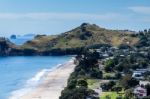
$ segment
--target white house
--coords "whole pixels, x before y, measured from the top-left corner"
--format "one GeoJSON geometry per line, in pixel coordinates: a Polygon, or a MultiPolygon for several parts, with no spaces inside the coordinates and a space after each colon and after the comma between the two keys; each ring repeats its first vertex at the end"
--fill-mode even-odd
{"type": "Polygon", "coordinates": [[[110,56],[106,53],[105,53],[101,55],[106,58],[110,56]]]}
{"type": "Polygon", "coordinates": [[[142,75],[148,71],[148,69],[135,69],[137,70],[133,71],[132,77],[139,80],[143,80],[144,79],[144,75],[142,75]]]}
{"type": "Polygon", "coordinates": [[[142,73],[138,72],[134,72],[132,75],[132,79],[133,78],[140,80],[144,79],[144,77],[142,73]]]}
{"type": "Polygon", "coordinates": [[[150,84],[150,82],[148,81],[141,81],[140,80],[139,85],[147,86],[146,85],[150,84]]]}

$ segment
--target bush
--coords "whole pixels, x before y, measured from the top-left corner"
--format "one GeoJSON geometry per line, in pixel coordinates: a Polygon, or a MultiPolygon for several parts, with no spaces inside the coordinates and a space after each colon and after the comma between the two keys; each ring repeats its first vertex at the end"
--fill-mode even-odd
{"type": "Polygon", "coordinates": [[[120,82],[122,86],[123,86],[127,89],[133,87],[134,87],[139,84],[139,81],[135,80],[137,79],[132,78],[130,74],[125,75],[123,78],[122,78],[120,82]]]}
{"type": "Polygon", "coordinates": [[[92,78],[96,78],[100,79],[104,76],[103,75],[102,71],[97,70],[93,70],[92,72],[91,70],[91,76],[92,78]]]}
{"type": "Polygon", "coordinates": [[[132,89],[128,89],[125,91],[125,95],[126,99],[131,99],[133,96],[133,90],[132,89]]]}
{"type": "Polygon", "coordinates": [[[104,68],[106,72],[109,72],[113,71],[113,67],[116,66],[114,64],[114,60],[112,59],[108,59],[110,60],[107,60],[105,64],[105,68],[104,68]]]}
{"type": "Polygon", "coordinates": [[[94,95],[97,95],[97,93],[96,93],[92,90],[90,90],[85,87],[78,87],[80,88],[76,88],[71,90],[67,89],[62,91],[61,96],[60,95],[59,99],[87,99],[85,98],[90,97],[92,99],[100,99],[94,95]]]}
{"type": "Polygon", "coordinates": [[[110,79],[109,80],[117,79],[114,77],[109,75],[105,75],[107,76],[103,77],[103,79],[108,79],[106,80],[110,79]]]}
{"type": "Polygon", "coordinates": [[[83,87],[87,87],[88,85],[87,81],[86,80],[82,80],[82,79],[78,81],[77,84],[78,86],[83,87]]]}
{"type": "Polygon", "coordinates": [[[107,96],[106,94],[105,99],[111,99],[111,98],[108,94],[107,96]]]}
{"type": "Polygon", "coordinates": [[[148,95],[150,95],[150,84],[148,84],[147,86],[146,84],[147,94],[148,95]]]}
{"type": "Polygon", "coordinates": [[[122,91],[122,87],[114,87],[113,86],[112,91],[116,91],[117,92],[122,91]]]}
{"type": "Polygon", "coordinates": [[[117,99],[123,99],[123,97],[122,96],[118,96],[118,97],[115,98],[117,99]]]}
{"type": "Polygon", "coordinates": [[[121,44],[120,46],[119,44],[119,49],[127,49],[131,48],[129,45],[125,44],[121,44]]]}
{"type": "Polygon", "coordinates": [[[114,81],[110,81],[110,82],[102,84],[101,87],[104,91],[107,91],[112,90],[112,89],[115,84],[115,82],[114,81]]]}
{"type": "Polygon", "coordinates": [[[116,80],[117,79],[120,79],[122,77],[121,73],[117,72],[115,75],[116,80]]]}
{"type": "Polygon", "coordinates": [[[67,89],[68,87],[68,89],[72,89],[76,88],[77,80],[76,79],[72,79],[74,80],[70,80],[68,83],[67,89]]]}

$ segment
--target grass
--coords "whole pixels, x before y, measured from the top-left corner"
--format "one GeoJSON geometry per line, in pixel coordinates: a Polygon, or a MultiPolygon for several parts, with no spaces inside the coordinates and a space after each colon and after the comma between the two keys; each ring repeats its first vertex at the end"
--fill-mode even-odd
{"type": "Polygon", "coordinates": [[[117,31],[105,29],[94,25],[90,25],[86,27],[86,31],[88,31],[93,35],[91,36],[86,36],[85,32],[82,32],[82,27],[78,27],[70,31],[65,33],[66,34],[62,34],[55,36],[47,36],[39,37],[34,39],[30,42],[24,44],[22,47],[23,48],[27,47],[28,48],[33,47],[40,50],[48,50],[54,48],[60,48],[64,49],[69,48],[73,48],[82,47],[95,44],[110,44],[116,46],[121,45],[119,44],[123,44],[127,42],[128,42],[132,45],[138,42],[138,38],[136,37],[131,37],[129,34],[125,33],[123,34],[117,31]],[[81,35],[82,36],[86,37],[86,39],[81,39],[81,35]]]}
{"type": "Polygon", "coordinates": [[[109,73],[105,72],[103,72],[103,77],[106,78],[111,77],[115,77],[115,73],[113,72],[109,73]]]}
{"type": "Polygon", "coordinates": [[[56,38],[56,36],[43,36],[35,38],[34,39],[28,42],[27,42],[20,47],[24,49],[27,48],[36,49],[41,50],[48,49],[47,46],[49,43],[50,42],[52,42],[50,41],[56,38]]]}
{"type": "Polygon", "coordinates": [[[114,72],[106,73],[108,72],[103,72],[103,75],[106,76],[114,76],[116,74],[114,72]]]}
{"type": "Polygon", "coordinates": [[[100,97],[100,99],[106,99],[106,96],[109,96],[110,98],[111,99],[115,99],[119,96],[125,97],[124,96],[124,91],[122,91],[118,93],[116,92],[103,92],[100,97]]]}
{"type": "Polygon", "coordinates": [[[95,89],[99,87],[100,85],[100,83],[98,79],[89,79],[87,80],[88,86],[90,89],[95,89]]]}
{"type": "Polygon", "coordinates": [[[100,97],[100,99],[106,99],[106,96],[109,96],[110,98],[111,99],[115,99],[119,96],[125,96],[120,94],[119,94],[116,92],[103,92],[103,93],[100,97]]]}

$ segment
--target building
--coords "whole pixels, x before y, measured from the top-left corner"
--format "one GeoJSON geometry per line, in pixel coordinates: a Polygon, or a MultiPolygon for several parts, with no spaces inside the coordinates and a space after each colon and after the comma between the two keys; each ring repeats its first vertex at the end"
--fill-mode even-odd
{"type": "Polygon", "coordinates": [[[132,78],[138,79],[139,80],[143,80],[144,78],[143,74],[139,72],[135,72],[132,74],[132,78]]]}
{"type": "Polygon", "coordinates": [[[144,87],[138,86],[134,88],[134,95],[139,98],[141,98],[147,96],[147,91],[144,87]]]}
{"type": "Polygon", "coordinates": [[[140,80],[139,85],[144,86],[148,85],[149,83],[150,85],[150,82],[148,81],[141,81],[140,80]]]}
{"type": "Polygon", "coordinates": [[[148,72],[148,69],[135,69],[137,70],[133,71],[132,77],[139,80],[144,80],[144,73],[148,72]]]}

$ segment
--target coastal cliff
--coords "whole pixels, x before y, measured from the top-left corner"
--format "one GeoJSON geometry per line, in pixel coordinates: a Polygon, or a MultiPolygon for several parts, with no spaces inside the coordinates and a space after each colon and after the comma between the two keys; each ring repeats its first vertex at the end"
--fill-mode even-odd
{"type": "Polygon", "coordinates": [[[0,40],[0,55],[2,56],[9,55],[12,50],[16,48],[16,49],[18,48],[14,45],[16,44],[11,43],[8,39],[4,38],[1,37],[0,40]]]}

